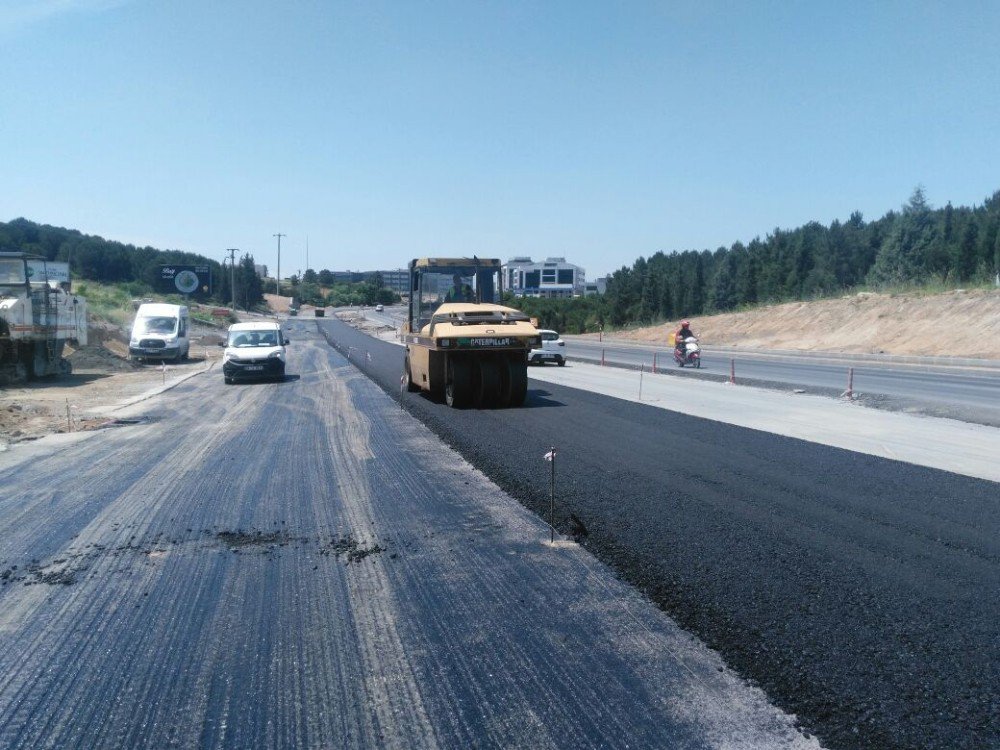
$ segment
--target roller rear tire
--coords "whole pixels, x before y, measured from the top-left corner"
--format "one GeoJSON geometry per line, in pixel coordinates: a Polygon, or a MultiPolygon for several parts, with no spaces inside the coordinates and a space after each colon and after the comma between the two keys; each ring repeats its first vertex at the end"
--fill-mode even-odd
{"type": "Polygon", "coordinates": [[[465,408],[471,403],[473,380],[471,362],[465,357],[449,357],[447,365],[447,375],[445,387],[445,401],[448,406],[454,408],[465,408]]]}
{"type": "Polygon", "coordinates": [[[494,408],[499,404],[502,387],[502,380],[499,359],[491,356],[478,358],[474,371],[473,393],[475,406],[483,408],[494,408]]]}
{"type": "Polygon", "coordinates": [[[516,407],[523,405],[527,392],[527,369],[526,362],[509,361],[510,383],[510,395],[509,406],[516,407]]]}
{"type": "Polygon", "coordinates": [[[413,393],[418,392],[421,390],[419,385],[413,382],[409,357],[407,356],[404,362],[404,380],[407,392],[413,393]]]}

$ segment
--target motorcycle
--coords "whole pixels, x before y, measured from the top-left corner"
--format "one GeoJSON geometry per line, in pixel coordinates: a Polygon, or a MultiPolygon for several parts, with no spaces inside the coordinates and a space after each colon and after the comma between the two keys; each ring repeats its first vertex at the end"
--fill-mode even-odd
{"type": "Polygon", "coordinates": [[[700,346],[697,338],[692,336],[685,338],[681,348],[675,346],[674,353],[675,360],[680,367],[684,367],[686,364],[697,368],[701,368],[700,346]]]}

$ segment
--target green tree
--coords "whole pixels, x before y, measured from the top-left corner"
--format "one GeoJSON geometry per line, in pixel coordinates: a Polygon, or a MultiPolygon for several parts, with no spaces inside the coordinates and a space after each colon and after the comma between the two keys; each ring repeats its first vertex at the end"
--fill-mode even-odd
{"type": "Polygon", "coordinates": [[[959,280],[964,282],[972,279],[976,271],[978,239],[978,227],[976,223],[970,222],[965,225],[958,248],[958,256],[955,269],[959,280]]]}
{"type": "Polygon", "coordinates": [[[924,278],[928,253],[936,240],[930,207],[926,200],[923,188],[918,186],[896,220],[890,234],[880,249],[869,276],[869,281],[876,286],[888,286],[912,284],[924,278]]]}
{"type": "Polygon", "coordinates": [[[264,303],[263,292],[263,281],[257,273],[255,267],[253,254],[245,253],[241,258],[236,270],[236,294],[237,304],[248,312],[264,303]]]}

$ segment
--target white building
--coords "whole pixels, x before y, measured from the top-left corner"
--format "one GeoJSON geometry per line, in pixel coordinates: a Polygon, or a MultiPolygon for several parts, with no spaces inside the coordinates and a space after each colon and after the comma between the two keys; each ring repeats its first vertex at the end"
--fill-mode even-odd
{"type": "Polygon", "coordinates": [[[581,267],[569,263],[562,257],[552,257],[540,262],[535,262],[529,257],[516,257],[510,259],[502,268],[504,288],[521,297],[570,297],[583,295],[586,283],[585,270],[581,267]]]}

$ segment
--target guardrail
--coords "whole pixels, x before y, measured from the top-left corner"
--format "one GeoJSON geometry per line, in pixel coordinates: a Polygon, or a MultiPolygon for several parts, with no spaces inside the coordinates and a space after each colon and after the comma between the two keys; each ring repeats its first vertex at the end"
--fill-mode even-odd
{"type": "MultiPolygon", "coordinates": [[[[899,355],[876,353],[862,353],[765,349],[753,349],[733,347],[717,347],[709,345],[704,351],[729,357],[746,356],[791,360],[797,359],[814,361],[853,362],[861,361],[876,364],[898,364],[940,367],[955,367],[993,369],[1000,369],[1000,360],[980,358],[920,355],[899,355]]],[[[599,343],[605,347],[614,346],[640,349],[669,351],[672,347],[655,343],[605,338],[601,341],[570,335],[563,335],[564,340],[599,343]]]]}

